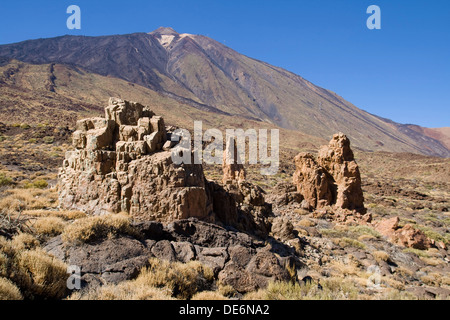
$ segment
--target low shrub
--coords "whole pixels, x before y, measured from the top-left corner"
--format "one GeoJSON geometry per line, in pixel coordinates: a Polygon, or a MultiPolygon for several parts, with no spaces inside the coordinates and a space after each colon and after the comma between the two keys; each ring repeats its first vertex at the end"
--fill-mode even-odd
{"type": "Polygon", "coordinates": [[[8,185],[12,184],[13,180],[2,173],[0,173],[0,187],[4,186],[8,186],[8,185]]]}

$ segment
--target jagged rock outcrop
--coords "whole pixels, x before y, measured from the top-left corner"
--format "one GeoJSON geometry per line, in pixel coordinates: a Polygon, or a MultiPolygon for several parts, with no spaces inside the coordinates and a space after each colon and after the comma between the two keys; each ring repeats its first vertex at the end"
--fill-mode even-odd
{"type": "Polygon", "coordinates": [[[336,203],[336,207],[344,209],[354,210],[361,213],[365,212],[363,192],[361,186],[361,178],[359,168],[354,158],[354,155],[350,147],[350,141],[344,134],[340,133],[334,135],[328,146],[323,146],[320,148],[317,162],[323,168],[332,176],[337,187],[336,203]]]}
{"type": "Polygon", "coordinates": [[[293,182],[297,186],[297,190],[304,198],[309,205],[310,209],[319,209],[331,206],[338,210],[337,216],[343,223],[347,221],[352,212],[356,213],[366,222],[370,222],[370,217],[364,215],[366,211],[364,207],[364,199],[361,187],[361,179],[359,169],[350,146],[350,141],[344,134],[340,133],[334,135],[328,146],[322,146],[319,152],[317,159],[310,153],[300,153],[295,158],[296,170],[293,177],[293,182]]]}
{"type": "Polygon", "coordinates": [[[428,237],[421,231],[415,228],[411,225],[407,224],[402,227],[398,226],[400,221],[399,217],[395,217],[383,220],[376,225],[376,230],[386,237],[392,242],[396,244],[401,246],[406,247],[417,249],[427,249],[431,247],[432,243],[428,237]]]}
{"type": "Polygon", "coordinates": [[[311,208],[322,208],[335,202],[335,187],[332,178],[326,170],[318,165],[313,155],[309,153],[300,153],[295,158],[296,171],[294,172],[293,181],[297,187],[297,191],[301,194],[308,203],[311,208]]]}
{"type": "Polygon", "coordinates": [[[224,185],[223,186],[209,180],[208,185],[209,192],[208,196],[212,203],[214,214],[211,221],[225,225],[232,226],[239,230],[251,233],[264,238],[270,233],[271,226],[270,219],[273,215],[271,205],[265,201],[264,192],[261,188],[245,181],[243,182],[224,185]]]}
{"type": "Polygon", "coordinates": [[[224,165],[224,186],[205,180],[202,164],[185,164],[177,165],[173,163],[171,148],[175,146],[169,138],[173,127],[166,130],[163,119],[155,114],[146,107],[136,103],[111,98],[109,104],[105,109],[105,118],[91,118],[78,121],[73,137],[74,151],[68,151],[59,175],[59,193],[61,208],[81,210],[89,214],[99,215],[109,213],[128,212],[131,216],[144,220],[154,220],[168,222],[192,217],[236,228],[265,238],[270,231],[271,206],[264,201],[264,190],[245,181],[245,171],[242,164],[224,165]]]}
{"type": "Polygon", "coordinates": [[[82,210],[90,214],[101,214],[124,211],[134,216],[152,220],[168,221],[192,217],[205,218],[208,214],[207,203],[206,182],[201,165],[193,164],[175,165],[172,161],[170,151],[162,151],[167,140],[164,120],[146,107],[136,103],[111,98],[105,110],[105,118],[91,118],[78,121],[73,136],[73,145],[76,149],[67,153],[59,175],[60,204],[63,208],[82,210]]]}

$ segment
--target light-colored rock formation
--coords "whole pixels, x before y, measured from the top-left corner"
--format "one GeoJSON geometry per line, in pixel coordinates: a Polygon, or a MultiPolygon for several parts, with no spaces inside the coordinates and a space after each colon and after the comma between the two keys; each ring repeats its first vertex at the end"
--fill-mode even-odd
{"type": "Polygon", "coordinates": [[[297,190],[304,198],[308,202],[310,207],[315,208],[321,208],[334,202],[333,181],[329,174],[323,168],[319,166],[314,158],[314,156],[308,153],[300,153],[294,159],[296,167],[293,178],[293,183],[297,186],[297,190]]]}
{"type": "Polygon", "coordinates": [[[334,135],[328,146],[321,146],[317,160],[312,154],[306,153],[300,153],[294,158],[296,169],[293,178],[293,182],[296,186],[298,192],[305,198],[305,206],[309,206],[310,209],[320,209],[331,206],[335,209],[335,219],[341,222],[350,223],[357,221],[370,222],[371,218],[370,215],[365,215],[366,211],[364,207],[364,199],[361,187],[361,179],[359,169],[350,146],[350,142],[344,134],[340,133],[334,135]]]}
{"type": "Polygon", "coordinates": [[[337,186],[336,207],[344,209],[354,210],[361,213],[365,212],[363,193],[361,187],[361,179],[359,169],[350,146],[350,141],[344,134],[340,133],[334,135],[328,146],[323,146],[320,148],[317,162],[323,168],[332,176],[337,186]]]}
{"type": "Polygon", "coordinates": [[[76,149],[67,153],[59,175],[60,203],[63,208],[82,210],[90,214],[101,214],[124,211],[134,216],[152,220],[168,221],[192,217],[205,218],[208,214],[205,181],[201,165],[173,165],[170,151],[162,151],[163,147],[170,148],[166,143],[166,132],[163,119],[157,116],[146,107],[136,103],[111,98],[105,110],[106,118],[92,118],[78,121],[73,137],[73,145],[76,149]]]}

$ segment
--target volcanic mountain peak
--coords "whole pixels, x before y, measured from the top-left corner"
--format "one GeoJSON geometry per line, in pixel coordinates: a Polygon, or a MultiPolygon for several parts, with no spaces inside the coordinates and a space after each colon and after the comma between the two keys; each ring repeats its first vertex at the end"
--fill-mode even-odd
{"type": "Polygon", "coordinates": [[[154,35],[178,35],[180,34],[173,29],[174,28],[168,27],[159,27],[159,28],[149,33],[149,34],[154,35]]]}
{"type": "Polygon", "coordinates": [[[180,34],[170,27],[161,27],[150,33],[148,34],[150,35],[157,39],[161,45],[162,46],[167,50],[171,49],[170,45],[177,41],[182,39],[186,37],[193,37],[193,35],[186,33],[180,34]]]}

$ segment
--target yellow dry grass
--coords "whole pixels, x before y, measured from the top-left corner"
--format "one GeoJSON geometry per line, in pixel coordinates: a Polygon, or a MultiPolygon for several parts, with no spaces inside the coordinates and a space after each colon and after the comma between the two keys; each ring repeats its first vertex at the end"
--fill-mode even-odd
{"type": "Polygon", "coordinates": [[[170,293],[167,289],[148,286],[143,286],[137,285],[135,281],[127,281],[114,285],[106,285],[87,292],[74,292],[67,300],[175,300],[170,295],[170,293]]]}
{"type": "Polygon", "coordinates": [[[219,292],[214,294],[209,291],[203,295],[195,295],[207,288],[208,288],[214,279],[212,270],[197,261],[192,261],[185,264],[178,262],[172,262],[164,261],[153,258],[149,260],[150,266],[142,269],[139,275],[136,279],[122,282],[117,285],[108,285],[86,292],[80,292],[72,294],[69,298],[71,300],[159,300],[182,299],[191,299],[194,295],[199,299],[203,299],[217,297],[226,298],[219,292]]]}
{"type": "Polygon", "coordinates": [[[18,234],[10,241],[0,236],[0,276],[9,279],[13,284],[19,288],[24,298],[31,299],[37,298],[54,299],[58,299],[63,297],[66,291],[67,267],[63,262],[56,259],[39,248],[37,248],[38,244],[32,236],[27,234],[18,234]]]}
{"type": "Polygon", "coordinates": [[[213,281],[214,275],[211,269],[196,261],[192,261],[185,264],[177,262],[171,262],[155,259],[150,259],[150,267],[144,268],[139,276],[136,280],[137,284],[161,288],[164,287],[170,289],[173,296],[182,299],[186,299],[191,297],[198,291],[203,279],[207,281],[213,281]]]}
{"type": "Polygon", "coordinates": [[[54,236],[58,235],[62,233],[66,225],[66,222],[61,218],[53,216],[49,216],[51,217],[44,217],[36,220],[33,224],[33,228],[37,234],[48,236],[54,236]]]}
{"type": "Polygon", "coordinates": [[[57,217],[66,220],[74,220],[83,218],[87,217],[85,213],[80,211],[60,210],[25,210],[22,215],[39,218],[46,217],[57,217]]]}
{"type": "Polygon", "coordinates": [[[23,298],[18,287],[12,282],[10,280],[3,277],[0,277],[0,300],[22,300],[23,298]]]}
{"type": "Polygon", "coordinates": [[[387,262],[390,258],[389,254],[384,251],[375,251],[371,253],[373,257],[374,257],[377,262],[381,262],[382,261],[387,262]]]}
{"type": "Polygon", "coordinates": [[[39,189],[11,189],[6,191],[6,195],[0,201],[0,210],[6,213],[11,214],[16,214],[25,210],[33,210],[40,209],[51,208],[56,206],[57,196],[56,190],[52,189],[47,189],[43,190],[39,189]]]}
{"type": "Polygon", "coordinates": [[[35,295],[48,298],[61,298],[64,294],[66,290],[66,281],[68,277],[67,270],[67,266],[62,262],[50,256],[40,249],[21,251],[18,256],[17,266],[20,274],[17,282],[20,287],[27,287],[35,295]]]}
{"type": "Polygon", "coordinates": [[[137,235],[135,230],[132,227],[130,218],[124,214],[109,214],[111,215],[88,217],[76,220],[71,224],[65,227],[62,234],[62,239],[66,242],[77,242],[81,243],[88,242],[121,234],[137,235]]]}

